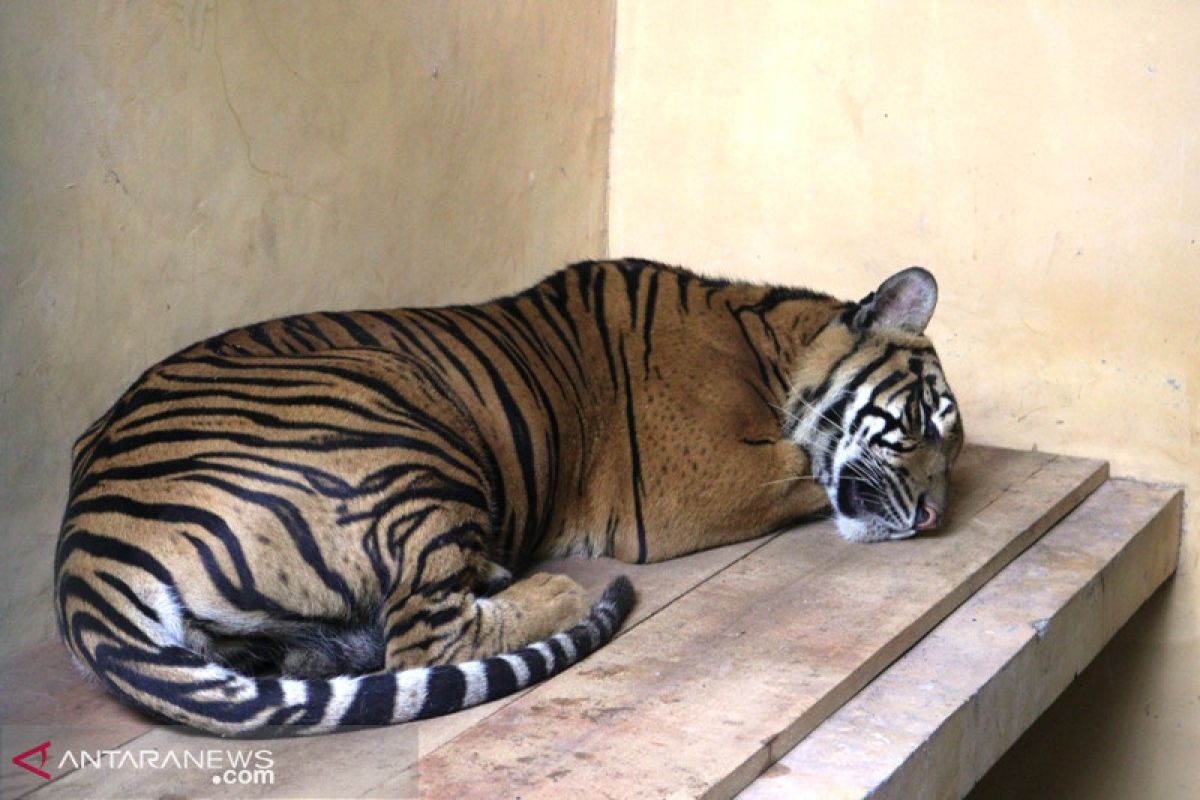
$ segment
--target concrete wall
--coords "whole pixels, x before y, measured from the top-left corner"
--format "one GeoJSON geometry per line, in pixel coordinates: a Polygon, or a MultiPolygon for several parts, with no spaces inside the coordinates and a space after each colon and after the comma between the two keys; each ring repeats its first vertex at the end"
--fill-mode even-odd
{"type": "MultiPolygon", "coordinates": [[[[664,258],[721,273],[817,287],[848,297],[859,297],[895,268],[922,263],[939,277],[943,297],[931,328],[974,441],[1108,458],[1116,474],[1186,483],[1191,498],[1200,490],[1200,5],[1176,3],[710,3],[658,0],[618,3],[615,115],[610,192],[610,251],[664,258]]],[[[1187,533],[1176,583],[1100,661],[1124,670],[1090,682],[1080,703],[1099,711],[1045,730],[1027,750],[1043,756],[1007,764],[1012,778],[990,786],[1031,789],[1054,776],[1059,795],[1018,792],[1009,796],[1099,796],[1085,787],[1128,797],[1196,796],[1200,789],[1200,629],[1200,505],[1193,500],[1186,516],[1187,533]]]]}
{"type": "Polygon", "coordinates": [[[344,4],[254,2],[118,3],[26,1],[0,3],[0,543],[2,651],[50,634],[51,554],[65,494],[70,443],[147,365],[195,339],[237,324],[294,311],[477,300],[524,285],[564,261],[603,254],[614,9],[611,2],[357,2],[350,14],[344,4]]]}

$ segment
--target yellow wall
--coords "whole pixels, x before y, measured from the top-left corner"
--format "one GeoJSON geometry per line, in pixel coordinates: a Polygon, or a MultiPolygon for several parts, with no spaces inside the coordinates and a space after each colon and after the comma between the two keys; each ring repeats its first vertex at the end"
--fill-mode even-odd
{"type": "Polygon", "coordinates": [[[0,4],[0,499],[2,651],[49,634],[51,556],[65,493],[70,443],[147,365],[195,339],[240,323],[293,311],[475,300],[519,287],[566,261],[603,252],[614,12],[611,2],[413,2],[327,3],[113,3],[24,1],[0,4]]]}
{"type": "MultiPolygon", "coordinates": [[[[937,2],[893,3],[689,2],[618,3],[615,115],[610,186],[610,252],[664,258],[723,274],[810,285],[850,298],[863,294],[894,269],[916,263],[929,267],[941,282],[942,300],[931,328],[974,441],[1108,458],[1117,474],[1186,483],[1191,498],[1200,488],[1200,5],[1179,3],[937,2]]],[[[1115,713],[1055,731],[1093,743],[1040,766],[1130,796],[1174,797],[1181,774],[1200,787],[1200,588],[1200,504],[1191,501],[1179,578],[1140,635],[1124,635],[1114,656],[1133,671],[1094,684],[1087,702],[1115,713]]]]}

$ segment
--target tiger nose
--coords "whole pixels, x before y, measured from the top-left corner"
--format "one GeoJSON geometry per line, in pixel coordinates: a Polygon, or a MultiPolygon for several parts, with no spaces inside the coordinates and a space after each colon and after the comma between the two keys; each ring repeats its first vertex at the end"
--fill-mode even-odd
{"type": "Polygon", "coordinates": [[[937,508],[922,498],[918,505],[915,528],[918,530],[930,530],[934,528],[938,525],[940,516],[937,508]]]}

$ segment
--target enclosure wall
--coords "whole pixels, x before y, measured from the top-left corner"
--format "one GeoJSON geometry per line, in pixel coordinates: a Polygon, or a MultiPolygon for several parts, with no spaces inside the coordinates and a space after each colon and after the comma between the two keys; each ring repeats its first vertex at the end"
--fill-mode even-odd
{"type": "Polygon", "coordinates": [[[566,260],[599,255],[603,250],[614,12],[611,2],[390,2],[322,3],[242,2],[135,3],[24,1],[0,3],[0,510],[3,652],[51,634],[50,563],[66,492],[70,444],[148,364],[197,339],[235,325],[290,312],[480,300],[522,286],[566,260]]]}
{"type": "MultiPolygon", "coordinates": [[[[619,2],[609,250],[679,261],[716,273],[817,288],[859,298],[897,268],[920,263],[935,272],[943,293],[931,330],[974,441],[1111,459],[1115,474],[1187,483],[1190,498],[1200,492],[1200,9],[1187,3],[941,2],[887,3],[691,2],[619,2]]],[[[1061,746],[1043,767],[1076,796],[1173,796],[1182,769],[1200,789],[1194,755],[1200,748],[1200,503],[1191,501],[1178,581],[1103,658],[1110,659],[1113,679],[1100,687],[1075,728],[1054,731],[1061,746]],[[1076,747],[1074,769],[1063,748],[1087,734],[1095,748],[1076,747]]]]}

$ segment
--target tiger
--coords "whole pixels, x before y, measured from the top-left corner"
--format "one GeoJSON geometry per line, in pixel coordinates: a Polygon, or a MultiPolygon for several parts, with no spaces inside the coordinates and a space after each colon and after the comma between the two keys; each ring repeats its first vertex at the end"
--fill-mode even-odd
{"type": "Polygon", "coordinates": [[[116,696],[153,717],[221,736],[305,735],[424,719],[501,698],[561,672],[610,641],[636,602],[628,577],[615,578],[594,601],[568,576],[525,571],[544,556],[603,556],[642,565],[752,538],[831,513],[841,536],[853,542],[895,541],[938,527],[948,504],[948,472],[964,441],[957,403],[925,331],[937,300],[937,281],[922,267],[899,271],[857,303],[806,289],[715,279],[649,260],[577,262],[512,295],[473,305],[301,314],[240,327],[196,343],[149,368],[75,443],[67,504],[54,560],[57,629],[74,659],[116,696]]]}

